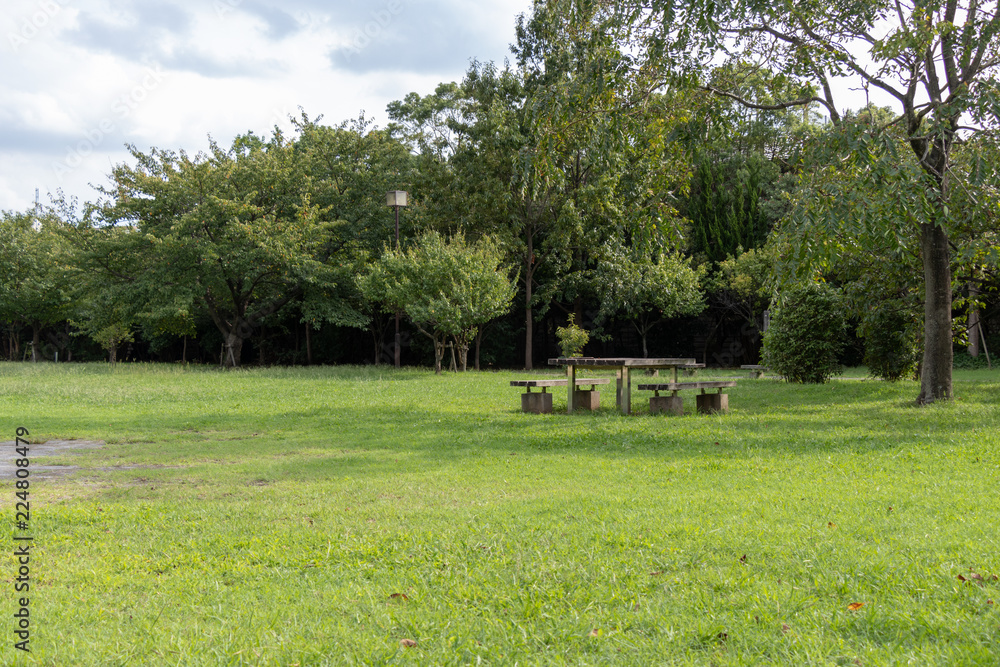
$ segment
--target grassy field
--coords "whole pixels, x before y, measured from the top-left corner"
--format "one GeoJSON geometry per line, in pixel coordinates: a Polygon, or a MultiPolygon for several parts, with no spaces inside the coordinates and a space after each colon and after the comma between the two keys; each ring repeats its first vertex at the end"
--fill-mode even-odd
{"type": "MultiPolygon", "coordinates": [[[[104,439],[106,447],[33,463],[71,463],[80,469],[70,476],[31,479],[31,528],[33,536],[30,657],[13,650],[15,559],[0,559],[3,593],[0,664],[55,665],[587,665],[995,665],[1000,659],[1000,493],[1000,372],[957,372],[954,403],[916,409],[917,385],[844,379],[822,386],[794,386],[771,380],[743,380],[730,393],[729,415],[649,416],[637,391],[640,415],[625,418],[606,408],[594,414],[524,415],[509,380],[525,373],[446,374],[361,367],[224,371],[176,366],[0,364],[0,440],[12,440],[17,425],[29,428],[33,442],[61,438],[104,439]]],[[[3,511],[14,521],[15,486],[9,477],[0,483],[3,511]]]]}

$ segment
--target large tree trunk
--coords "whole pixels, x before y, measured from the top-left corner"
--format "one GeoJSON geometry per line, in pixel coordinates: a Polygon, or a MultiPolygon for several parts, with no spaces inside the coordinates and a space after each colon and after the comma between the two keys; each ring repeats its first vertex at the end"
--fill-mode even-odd
{"type": "Polygon", "coordinates": [[[952,370],[953,358],[952,335],[952,295],[949,248],[947,235],[942,227],[932,224],[921,224],[921,240],[925,287],[924,352],[921,368],[921,391],[917,400],[918,404],[928,404],[940,400],[949,400],[952,396],[952,370]]]}
{"type": "Polygon", "coordinates": [[[242,348],[245,339],[239,335],[235,330],[225,336],[225,343],[226,347],[224,351],[223,366],[227,368],[240,367],[242,348]]]}

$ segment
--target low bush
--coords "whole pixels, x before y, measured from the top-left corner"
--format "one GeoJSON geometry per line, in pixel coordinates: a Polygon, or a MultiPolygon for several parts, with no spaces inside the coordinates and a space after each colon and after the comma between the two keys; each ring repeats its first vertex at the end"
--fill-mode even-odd
{"type": "Polygon", "coordinates": [[[780,297],[772,313],[770,326],[764,335],[762,356],[764,365],[792,382],[809,383],[824,383],[841,370],[838,358],[845,344],[845,319],[839,292],[826,284],[806,284],[787,289],[780,297]]]}
{"type": "Polygon", "coordinates": [[[859,328],[859,333],[864,340],[864,365],[868,367],[870,376],[894,382],[915,375],[920,360],[919,331],[920,321],[902,308],[887,304],[881,304],[878,308],[874,309],[865,316],[859,328]]]}

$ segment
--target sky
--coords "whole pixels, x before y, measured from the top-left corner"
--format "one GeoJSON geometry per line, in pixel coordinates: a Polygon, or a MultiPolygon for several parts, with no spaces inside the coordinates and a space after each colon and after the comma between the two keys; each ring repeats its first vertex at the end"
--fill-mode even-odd
{"type": "Polygon", "coordinates": [[[461,81],[472,59],[500,64],[509,56],[517,14],[530,11],[531,0],[159,0],[5,0],[0,29],[0,210],[25,211],[34,204],[36,187],[43,205],[57,192],[89,202],[99,196],[92,186],[107,185],[113,165],[130,161],[126,143],[146,153],[152,147],[194,153],[208,148],[209,137],[223,145],[247,130],[268,136],[275,125],[290,130],[289,116],[300,116],[299,108],[333,126],[363,113],[381,127],[388,122],[385,105],[410,93],[430,94],[440,82],[461,81]]]}

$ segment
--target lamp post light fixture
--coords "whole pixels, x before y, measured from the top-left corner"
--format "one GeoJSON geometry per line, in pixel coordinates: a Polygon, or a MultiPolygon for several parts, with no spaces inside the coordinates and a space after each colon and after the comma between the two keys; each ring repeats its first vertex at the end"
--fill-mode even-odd
{"type": "MultiPolygon", "coordinates": [[[[391,191],[387,193],[387,205],[395,208],[395,240],[397,252],[399,249],[399,208],[407,206],[407,192],[403,191],[391,191]]],[[[395,315],[395,330],[394,363],[396,368],[400,368],[400,357],[401,353],[400,336],[400,312],[397,308],[395,315]]]]}

